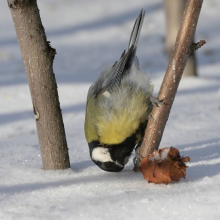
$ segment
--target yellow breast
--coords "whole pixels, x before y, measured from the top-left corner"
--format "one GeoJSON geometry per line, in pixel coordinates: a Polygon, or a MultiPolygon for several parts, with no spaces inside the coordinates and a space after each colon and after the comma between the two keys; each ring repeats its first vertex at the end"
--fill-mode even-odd
{"type": "Polygon", "coordinates": [[[135,133],[139,127],[141,123],[145,122],[148,118],[149,112],[149,97],[146,97],[146,92],[140,91],[133,92],[127,89],[120,90],[112,94],[108,93],[107,95],[104,93],[95,100],[91,98],[87,101],[86,117],[85,126],[85,130],[86,138],[88,143],[95,140],[99,140],[101,143],[111,145],[122,143],[125,139],[129,137],[135,133]]]}

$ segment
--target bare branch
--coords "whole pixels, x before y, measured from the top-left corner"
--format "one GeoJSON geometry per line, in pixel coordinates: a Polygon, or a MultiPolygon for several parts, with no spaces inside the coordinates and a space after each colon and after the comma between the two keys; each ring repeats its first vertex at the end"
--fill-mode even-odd
{"type": "Polygon", "coordinates": [[[60,107],[56,81],[53,71],[53,61],[56,53],[55,49],[51,47],[49,42],[47,41],[44,29],[40,19],[39,10],[37,6],[36,0],[8,0],[8,5],[10,9],[21,51],[24,64],[28,79],[29,86],[32,98],[34,116],[36,121],[44,169],[65,169],[70,167],[68,151],[63,122],[60,107]]]}
{"type": "MultiPolygon", "coordinates": [[[[158,100],[163,100],[164,105],[154,106],[151,114],[151,118],[148,123],[142,145],[139,151],[139,155],[140,159],[158,149],[164,130],[175,96],[182,74],[187,61],[187,58],[191,55],[194,36],[200,12],[202,6],[203,0],[187,0],[186,6],[183,17],[180,29],[178,33],[173,53],[170,59],[160,90],[158,97],[157,96],[158,100]]],[[[193,48],[198,48],[202,45],[200,44],[193,48]]],[[[139,166],[139,164],[136,165],[139,166]]]]}

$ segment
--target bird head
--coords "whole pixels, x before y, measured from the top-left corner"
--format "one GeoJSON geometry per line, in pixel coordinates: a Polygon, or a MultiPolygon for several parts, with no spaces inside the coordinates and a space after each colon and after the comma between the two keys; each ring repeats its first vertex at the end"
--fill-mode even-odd
{"type": "Polygon", "coordinates": [[[102,145],[94,142],[89,144],[90,150],[90,155],[93,162],[101,169],[105,171],[112,172],[119,172],[123,169],[125,165],[128,161],[129,155],[130,157],[131,152],[123,151],[119,150],[120,146],[110,146],[102,145]]]}

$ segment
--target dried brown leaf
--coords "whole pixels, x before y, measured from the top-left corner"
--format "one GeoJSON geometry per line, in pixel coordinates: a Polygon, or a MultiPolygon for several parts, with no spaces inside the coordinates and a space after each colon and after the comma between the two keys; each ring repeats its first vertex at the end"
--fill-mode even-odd
{"type": "Polygon", "coordinates": [[[147,155],[146,157],[142,159],[140,168],[139,169],[142,173],[143,174],[145,179],[149,182],[156,183],[163,183],[167,184],[173,181],[178,181],[182,178],[185,178],[186,174],[186,170],[187,166],[186,167],[185,162],[189,162],[191,158],[187,157],[181,157],[178,149],[171,147],[169,148],[164,148],[154,152],[154,153],[147,155]]]}

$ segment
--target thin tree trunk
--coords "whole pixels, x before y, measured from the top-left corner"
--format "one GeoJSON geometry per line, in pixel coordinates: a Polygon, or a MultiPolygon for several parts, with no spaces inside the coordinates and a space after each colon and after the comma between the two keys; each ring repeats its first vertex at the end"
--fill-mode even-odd
{"type": "Polygon", "coordinates": [[[173,53],[170,58],[169,64],[166,71],[160,90],[158,97],[158,100],[163,100],[163,104],[153,108],[151,115],[152,116],[148,123],[145,133],[144,139],[142,145],[140,149],[139,154],[140,159],[158,149],[164,130],[175,96],[182,74],[188,58],[192,53],[194,49],[198,49],[205,41],[200,42],[202,43],[199,47],[199,43],[196,47],[193,43],[194,36],[200,12],[202,6],[203,0],[187,0],[186,6],[183,17],[182,23],[177,37],[176,42],[173,53]]]}
{"type": "MultiPolygon", "coordinates": [[[[178,30],[179,30],[182,18],[186,3],[186,0],[164,0],[164,4],[166,17],[166,50],[169,57],[172,54],[174,45],[175,45],[175,41],[177,36],[178,30]]],[[[183,73],[183,76],[197,76],[196,59],[195,53],[191,56],[190,56],[186,64],[186,66],[183,73]]]]}
{"type": "Polygon", "coordinates": [[[39,11],[36,0],[8,0],[8,5],[10,9],[12,16],[24,64],[27,76],[33,104],[33,109],[36,122],[44,169],[65,169],[70,167],[69,157],[63,121],[59,101],[55,76],[53,72],[53,62],[56,52],[50,45],[46,38],[45,32],[40,18],[39,11]]]}

